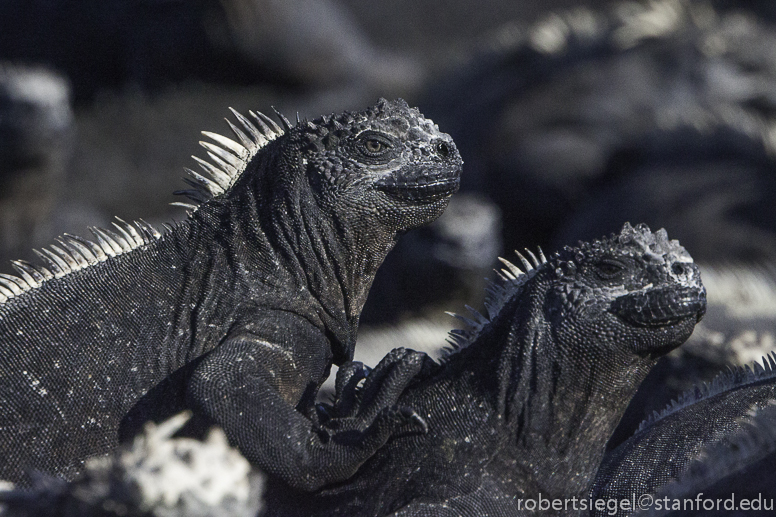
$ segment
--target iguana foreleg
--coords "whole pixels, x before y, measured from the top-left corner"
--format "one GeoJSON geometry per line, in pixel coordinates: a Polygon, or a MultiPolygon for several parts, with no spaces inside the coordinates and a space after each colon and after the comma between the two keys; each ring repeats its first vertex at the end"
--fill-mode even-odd
{"type": "MultiPolygon", "coordinates": [[[[347,412],[334,411],[320,419],[316,417],[311,397],[301,397],[307,407],[294,407],[292,400],[299,400],[299,393],[317,393],[318,385],[302,376],[308,365],[298,363],[299,357],[288,353],[284,346],[262,340],[254,335],[243,334],[230,339],[208,355],[195,370],[188,384],[188,404],[197,412],[223,428],[231,442],[253,463],[298,489],[313,491],[325,484],[346,479],[400,428],[426,432],[426,423],[410,408],[396,406],[396,401],[406,386],[420,369],[422,362],[416,352],[397,353],[392,361],[385,360],[366,381],[364,397],[349,404],[347,412]]],[[[304,350],[316,350],[313,346],[306,345],[304,350]]],[[[315,360],[308,356],[302,360],[315,360]]]]}

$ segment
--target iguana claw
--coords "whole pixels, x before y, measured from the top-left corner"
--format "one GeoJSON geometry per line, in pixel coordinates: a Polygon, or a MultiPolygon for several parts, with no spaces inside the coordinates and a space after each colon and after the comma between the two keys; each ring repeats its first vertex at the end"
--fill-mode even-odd
{"type": "Polygon", "coordinates": [[[418,428],[417,430],[419,434],[427,434],[429,429],[428,424],[425,419],[418,414],[412,407],[402,406],[399,410],[402,416],[410,422],[414,426],[418,428]]]}

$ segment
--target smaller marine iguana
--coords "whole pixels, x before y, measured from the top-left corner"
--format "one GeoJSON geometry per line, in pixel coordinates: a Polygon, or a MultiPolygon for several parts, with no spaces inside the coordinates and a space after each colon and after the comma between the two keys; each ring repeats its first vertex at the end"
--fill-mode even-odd
{"type": "Polygon", "coordinates": [[[314,396],[333,364],[351,360],[360,313],[375,272],[402,232],[432,221],[440,215],[459,184],[462,161],[451,138],[403,101],[382,101],[367,110],[296,123],[293,128],[282,116],[283,128],[262,114],[251,113],[252,121],[235,112],[239,125],[230,124],[239,142],[211,133],[204,133],[217,144],[203,143],[213,163],[198,159],[206,175],[191,171],[189,196],[199,203],[186,219],[161,234],[145,223],[115,224],[119,234],[95,228],[96,243],[68,236],[41,254],[47,267],[15,262],[20,276],[0,276],[0,478],[24,484],[28,468],[72,478],[88,456],[106,453],[148,419],[161,420],[189,407],[203,428],[217,423],[251,463],[304,491],[347,478],[405,421],[422,432],[424,423],[411,409],[393,405],[406,382],[415,374],[413,357],[398,361],[396,374],[385,379],[374,407],[361,406],[361,414],[346,417],[349,433],[337,433],[337,419],[322,425],[315,420],[314,396]]]}
{"type": "MultiPolygon", "coordinates": [[[[527,273],[507,262],[500,282],[492,285],[487,303],[489,318],[476,314],[470,330],[454,333],[457,349],[438,365],[424,354],[422,370],[397,403],[415,408],[428,424],[428,434],[395,435],[347,481],[327,486],[312,495],[301,495],[276,479],[268,480],[265,516],[314,516],[347,515],[372,516],[512,516],[522,514],[517,501],[527,498],[586,498],[609,437],[635,390],[659,357],[685,342],[705,311],[705,293],[697,267],[678,241],[669,241],[664,229],[653,233],[644,225],[633,227],[626,223],[619,235],[566,249],[547,260],[542,254],[531,263],[521,257],[527,273]]],[[[369,374],[361,364],[350,363],[338,371],[336,400],[321,410],[338,421],[358,410],[353,404],[374,399],[383,376],[396,374],[391,365],[410,352],[397,348],[369,374]],[[366,376],[363,387],[353,389],[366,376]]],[[[573,514],[569,506],[562,514],[573,514]]]]}
{"type": "MultiPolygon", "coordinates": [[[[670,483],[688,476],[688,471],[711,450],[716,456],[732,458],[740,432],[746,433],[753,416],[776,403],[776,353],[763,358],[763,366],[756,362],[751,366],[739,367],[720,374],[711,382],[684,393],[664,410],[645,420],[635,434],[605,456],[591,492],[593,498],[624,499],[653,495],[665,490],[670,483]]],[[[742,446],[738,452],[740,457],[728,465],[729,472],[724,471],[725,466],[718,461],[712,474],[721,478],[738,470],[740,475],[768,455],[771,461],[776,458],[776,445],[765,443],[763,451],[753,450],[747,456],[742,446]]],[[[776,481],[771,477],[770,489],[776,489],[776,481]]],[[[773,475],[773,463],[769,463],[769,476],[773,475]]],[[[699,485],[696,493],[710,487],[699,485]]],[[[628,511],[621,511],[616,515],[628,515],[628,511]]],[[[724,497],[730,497],[731,488],[724,497]]]]}

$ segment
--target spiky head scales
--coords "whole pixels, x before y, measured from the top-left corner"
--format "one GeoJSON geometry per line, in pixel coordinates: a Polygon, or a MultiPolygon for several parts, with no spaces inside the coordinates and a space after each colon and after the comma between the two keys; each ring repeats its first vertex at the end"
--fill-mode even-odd
{"type": "Polygon", "coordinates": [[[207,151],[210,162],[195,157],[205,175],[186,169],[190,176],[187,181],[196,190],[179,192],[198,202],[222,195],[246,172],[268,144],[277,139],[300,142],[302,163],[311,169],[311,180],[322,188],[333,191],[350,184],[369,181],[364,172],[384,172],[390,170],[389,164],[405,164],[404,168],[392,170],[393,174],[383,178],[378,187],[397,196],[420,200],[447,196],[458,189],[462,162],[452,139],[440,131],[436,125],[402,100],[392,101],[380,99],[377,104],[362,111],[323,116],[312,121],[300,121],[293,127],[281,116],[282,128],[262,113],[249,112],[250,119],[232,110],[238,124],[227,121],[239,142],[215,133],[202,132],[214,142],[200,142],[207,151]],[[418,171],[411,163],[429,162],[424,169],[428,176],[418,171]]]}

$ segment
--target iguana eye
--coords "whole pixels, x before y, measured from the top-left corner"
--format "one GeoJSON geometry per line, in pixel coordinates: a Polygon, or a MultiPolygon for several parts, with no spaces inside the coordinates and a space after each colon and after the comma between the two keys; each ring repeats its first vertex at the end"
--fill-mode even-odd
{"type": "Polygon", "coordinates": [[[365,156],[371,158],[378,158],[385,154],[393,148],[391,141],[387,138],[377,133],[368,132],[361,135],[358,140],[357,147],[360,152],[365,156]]]}
{"type": "Polygon", "coordinates": [[[376,139],[368,139],[364,144],[367,151],[371,153],[380,153],[386,147],[383,143],[376,139]]]}
{"type": "Polygon", "coordinates": [[[595,266],[595,270],[600,277],[607,280],[613,279],[619,276],[625,268],[622,264],[610,259],[605,259],[598,262],[595,266]]]}

